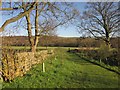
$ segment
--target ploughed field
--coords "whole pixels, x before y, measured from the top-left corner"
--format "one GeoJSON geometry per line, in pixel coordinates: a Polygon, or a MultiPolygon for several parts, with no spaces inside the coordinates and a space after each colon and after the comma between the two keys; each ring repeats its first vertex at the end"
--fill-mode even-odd
{"type": "MultiPolygon", "coordinates": [[[[114,72],[108,70],[99,66],[89,62],[80,57],[73,53],[67,52],[68,48],[60,48],[54,47],[52,48],[47,48],[50,49],[54,49],[55,53],[54,55],[48,58],[44,61],[45,68],[45,72],[42,71],[42,64],[34,65],[31,69],[31,70],[27,72],[27,74],[22,77],[18,77],[16,78],[11,82],[3,82],[2,87],[5,88],[117,88],[119,87],[118,82],[118,74],[114,72]]],[[[17,47],[16,49],[18,49],[17,47]]]]}

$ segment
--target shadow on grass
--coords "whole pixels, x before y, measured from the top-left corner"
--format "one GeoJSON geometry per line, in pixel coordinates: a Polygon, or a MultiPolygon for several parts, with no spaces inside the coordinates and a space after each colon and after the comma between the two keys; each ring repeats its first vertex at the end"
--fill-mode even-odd
{"type": "Polygon", "coordinates": [[[82,65],[90,65],[92,64],[82,59],[78,56],[76,57],[77,56],[73,53],[68,53],[69,55],[69,57],[66,57],[66,59],[72,61],[76,63],[78,63],[82,65]]]}
{"type": "MultiPolygon", "coordinates": [[[[93,62],[86,58],[81,56],[81,55],[78,54],[74,52],[75,53],[71,52],[73,53],[69,52],[70,53],[79,57],[79,60],[78,57],[76,61],[74,58],[74,62],[76,62],[81,63],[82,59],[83,61],[87,61],[81,64],[84,64],[91,65],[89,63],[92,63],[92,64],[97,65],[103,68],[116,73],[119,75],[120,75],[120,72],[109,68],[99,64],[95,62],[93,62]],[[88,62],[89,62],[88,64],[87,62],[88,62]],[[81,60],[80,61],[80,59],[81,59],[81,60]]],[[[73,57],[72,60],[70,61],[73,61],[73,57]]],[[[69,58],[69,60],[70,60],[70,59],[69,58]]]]}

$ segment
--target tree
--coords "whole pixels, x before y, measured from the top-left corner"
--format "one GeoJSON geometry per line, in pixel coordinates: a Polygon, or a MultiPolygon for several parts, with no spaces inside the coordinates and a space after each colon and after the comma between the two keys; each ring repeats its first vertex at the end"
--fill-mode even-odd
{"type": "Polygon", "coordinates": [[[37,48],[38,41],[40,34],[39,32],[40,30],[39,26],[44,25],[42,24],[46,23],[49,19],[57,22],[56,23],[51,29],[48,30],[51,30],[57,28],[57,27],[65,24],[69,22],[73,19],[74,19],[77,13],[77,11],[70,5],[73,5],[69,3],[65,3],[51,2],[39,2],[35,1],[37,2],[31,2],[23,3],[25,2],[20,3],[19,1],[19,3],[15,3],[17,7],[14,7],[2,8],[2,10],[7,10],[9,13],[9,10],[20,10],[20,13],[16,16],[9,19],[5,21],[3,25],[1,26],[0,31],[0,32],[4,30],[5,27],[9,24],[13,22],[15,22],[25,16],[27,24],[27,28],[28,34],[30,45],[31,51],[34,52],[36,51],[36,46],[37,48]],[[34,36],[36,37],[33,37],[32,33],[33,29],[35,31],[35,35],[34,36]],[[34,22],[30,19],[33,17],[34,18],[34,22]],[[38,25],[39,22],[41,22],[41,25],[38,25]]]}
{"type": "Polygon", "coordinates": [[[24,12],[20,12],[17,16],[11,18],[5,21],[4,23],[0,28],[0,32],[4,31],[4,30],[7,25],[20,19],[32,11],[36,3],[37,2],[32,2],[34,3],[24,5],[24,6],[10,7],[5,8],[1,8],[2,11],[8,11],[8,12],[12,10],[12,11],[21,9],[22,8],[29,6],[29,9],[24,12]]]}
{"type": "Polygon", "coordinates": [[[55,2],[51,3],[52,2],[43,3],[45,2],[39,3],[37,1],[35,11],[35,15],[32,16],[35,16],[35,26],[32,28],[35,28],[35,39],[31,41],[33,41],[33,45],[32,43],[33,46],[31,48],[32,52],[35,52],[36,51],[37,43],[38,45],[38,40],[41,35],[41,33],[48,34],[52,34],[54,30],[55,29],[59,26],[64,25],[74,19],[75,17],[78,13],[71,5],[73,4],[67,3],[57,3],[55,2]],[[62,6],[64,7],[61,7],[62,6]]]}
{"type": "Polygon", "coordinates": [[[119,31],[118,27],[119,29],[119,17],[118,19],[119,15],[118,7],[117,4],[119,3],[107,2],[96,2],[92,3],[88,3],[87,6],[86,11],[81,15],[80,19],[81,19],[79,24],[78,25],[79,31],[83,31],[82,32],[86,31],[93,35],[95,37],[99,39],[100,39],[104,40],[107,46],[110,47],[110,38],[118,32],[119,31]]]}
{"type": "Polygon", "coordinates": [[[56,30],[56,28],[53,28],[56,26],[55,21],[51,20],[47,20],[46,23],[43,24],[39,23],[40,32],[39,30],[40,35],[44,37],[46,48],[47,50],[48,41],[48,37],[51,36],[56,36],[57,35],[56,30]]]}

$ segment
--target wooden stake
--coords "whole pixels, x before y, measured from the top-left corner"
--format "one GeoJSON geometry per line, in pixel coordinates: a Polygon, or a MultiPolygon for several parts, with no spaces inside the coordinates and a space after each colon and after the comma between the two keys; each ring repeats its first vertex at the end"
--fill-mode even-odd
{"type": "Polygon", "coordinates": [[[42,68],[44,73],[45,71],[45,65],[44,62],[42,66],[44,66],[42,68]]]}

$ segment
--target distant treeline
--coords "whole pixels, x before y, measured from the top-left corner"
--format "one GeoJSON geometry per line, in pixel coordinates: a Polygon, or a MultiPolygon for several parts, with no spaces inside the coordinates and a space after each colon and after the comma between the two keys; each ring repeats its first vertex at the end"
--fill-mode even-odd
{"type": "MultiPolygon", "coordinates": [[[[76,37],[66,37],[50,36],[41,36],[39,39],[38,47],[39,46],[55,46],[70,47],[99,47],[103,42],[102,40],[98,40],[94,38],[87,38],[89,37],[85,38],[81,37],[80,38],[76,37]]],[[[8,36],[10,37],[5,36],[7,37],[2,37],[2,43],[3,47],[4,45],[19,46],[29,46],[29,44],[28,37],[26,36],[10,36],[12,37],[8,36]]],[[[117,38],[112,38],[111,41],[111,46],[115,48],[119,47],[118,46],[118,44],[120,40],[120,37],[119,39],[117,38]]]]}

